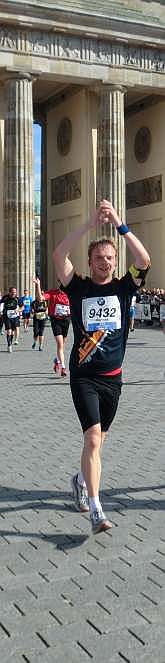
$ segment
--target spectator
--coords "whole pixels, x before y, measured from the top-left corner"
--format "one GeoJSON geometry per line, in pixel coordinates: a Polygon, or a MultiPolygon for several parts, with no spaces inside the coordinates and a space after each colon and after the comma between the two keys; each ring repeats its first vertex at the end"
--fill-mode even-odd
{"type": "Polygon", "coordinates": [[[135,312],[136,314],[136,295],[133,295],[131,301],[130,309],[129,314],[129,327],[131,332],[134,332],[135,312]]]}

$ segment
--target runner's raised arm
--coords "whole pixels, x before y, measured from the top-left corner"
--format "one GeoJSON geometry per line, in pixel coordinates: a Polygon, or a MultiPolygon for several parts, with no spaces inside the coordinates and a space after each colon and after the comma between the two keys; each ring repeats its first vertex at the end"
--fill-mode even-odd
{"type": "MultiPolygon", "coordinates": [[[[97,224],[105,224],[110,223],[114,225],[120,235],[123,235],[127,245],[135,260],[135,266],[139,270],[146,270],[150,264],[150,258],[148,253],[139,239],[129,230],[128,226],[122,223],[116,211],[110,202],[104,199],[100,204],[99,208],[92,213],[91,220],[72,231],[65,237],[55,249],[53,253],[53,257],[58,277],[65,287],[70,283],[73,276],[74,268],[69,256],[71,250],[86,232],[90,229],[97,226],[97,224]]],[[[135,271],[132,275],[135,281],[139,278],[135,271]]]]}

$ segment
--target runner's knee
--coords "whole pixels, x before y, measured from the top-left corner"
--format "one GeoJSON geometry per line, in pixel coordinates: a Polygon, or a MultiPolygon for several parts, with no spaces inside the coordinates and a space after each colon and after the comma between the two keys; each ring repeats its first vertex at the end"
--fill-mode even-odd
{"type": "Polygon", "coordinates": [[[93,426],[87,430],[84,434],[84,446],[89,449],[93,452],[99,449],[100,449],[101,443],[101,428],[99,424],[95,425],[97,426],[93,426]]]}

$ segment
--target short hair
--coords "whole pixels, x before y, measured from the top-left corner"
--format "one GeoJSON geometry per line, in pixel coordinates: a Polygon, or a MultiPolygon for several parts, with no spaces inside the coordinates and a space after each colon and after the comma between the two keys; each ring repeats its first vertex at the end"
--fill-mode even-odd
{"type": "Polygon", "coordinates": [[[118,252],[116,244],[114,240],[110,238],[104,237],[101,238],[96,240],[91,241],[88,248],[88,256],[89,264],[90,264],[92,253],[95,248],[99,246],[110,245],[112,246],[115,252],[116,257],[118,252]]]}

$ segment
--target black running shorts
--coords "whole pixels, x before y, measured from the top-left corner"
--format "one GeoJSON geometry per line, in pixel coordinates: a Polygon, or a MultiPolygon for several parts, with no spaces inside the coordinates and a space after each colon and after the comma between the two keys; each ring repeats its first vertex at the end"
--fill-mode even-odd
{"type": "Polygon", "coordinates": [[[30,316],[30,310],[29,312],[23,311],[22,314],[22,318],[28,320],[29,320],[30,316]]]}
{"type": "Polygon", "coordinates": [[[5,316],[4,318],[5,330],[8,331],[10,330],[15,331],[16,328],[19,327],[20,327],[20,319],[19,317],[13,318],[12,319],[5,316]]]}
{"type": "Polygon", "coordinates": [[[115,416],[121,391],[121,377],[119,382],[107,376],[99,376],[95,378],[81,377],[76,377],[71,375],[70,380],[71,391],[74,405],[83,430],[84,432],[93,425],[100,423],[102,432],[106,432],[109,428],[115,416]]]}
{"type": "Polygon", "coordinates": [[[62,334],[63,338],[66,338],[68,333],[70,321],[70,318],[67,317],[65,318],[58,319],[52,316],[50,317],[51,325],[54,337],[55,337],[62,334]]]}
{"type": "Polygon", "coordinates": [[[34,314],[33,319],[33,330],[34,338],[37,338],[38,336],[42,337],[44,334],[45,326],[46,322],[46,318],[44,319],[37,319],[34,314]]]}

